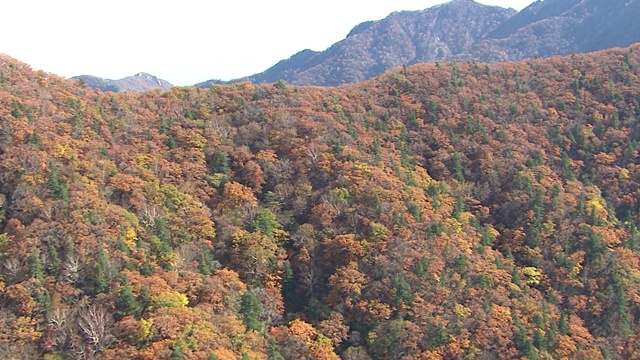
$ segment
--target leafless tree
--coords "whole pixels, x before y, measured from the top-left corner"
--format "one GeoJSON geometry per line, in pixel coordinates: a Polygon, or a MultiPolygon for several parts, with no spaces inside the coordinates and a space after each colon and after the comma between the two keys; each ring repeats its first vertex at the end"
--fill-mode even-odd
{"type": "Polygon", "coordinates": [[[4,262],[3,266],[7,274],[11,277],[16,277],[21,267],[21,264],[19,260],[15,257],[11,257],[4,261],[4,262]]]}
{"type": "Polygon", "coordinates": [[[63,347],[70,337],[72,333],[70,312],[60,307],[56,307],[47,313],[47,325],[48,329],[45,343],[49,342],[49,346],[54,346],[63,347]]]}
{"type": "Polygon", "coordinates": [[[175,252],[175,263],[174,267],[175,271],[179,273],[183,271],[191,269],[193,265],[192,264],[199,258],[200,254],[196,248],[191,242],[187,244],[183,244],[178,247],[175,252]]]}
{"type": "Polygon", "coordinates": [[[319,145],[315,143],[313,143],[308,146],[307,150],[307,154],[311,160],[312,164],[317,167],[317,164],[320,158],[321,153],[322,153],[321,149],[319,145]]]}
{"type": "Polygon", "coordinates": [[[154,229],[156,224],[156,220],[161,217],[161,210],[155,205],[150,206],[145,203],[142,210],[140,218],[141,222],[148,228],[154,229]]]}
{"type": "Polygon", "coordinates": [[[355,346],[357,347],[351,347],[346,350],[342,355],[342,359],[345,360],[368,360],[373,359],[369,355],[364,347],[360,346],[355,346]]]}
{"type": "Polygon", "coordinates": [[[62,273],[62,277],[63,281],[72,284],[78,280],[80,271],[80,261],[78,255],[71,255],[66,257],[66,259],[63,265],[62,273]]]}
{"type": "Polygon", "coordinates": [[[112,321],[112,317],[108,313],[103,307],[96,305],[92,305],[84,307],[78,311],[78,325],[94,354],[100,352],[110,345],[113,340],[113,337],[110,330],[112,321]]]}

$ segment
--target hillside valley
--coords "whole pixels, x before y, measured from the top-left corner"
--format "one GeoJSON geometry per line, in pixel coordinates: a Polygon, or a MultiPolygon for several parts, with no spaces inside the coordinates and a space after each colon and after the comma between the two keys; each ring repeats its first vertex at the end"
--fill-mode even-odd
{"type": "MultiPolygon", "coordinates": [[[[463,60],[395,67],[372,79],[335,87],[299,86],[281,82],[258,84],[243,82],[207,88],[178,87],[126,93],[105,92],[40,70],[0,54],[0,354],[9,359],[347,359],[640,359],[640,103],[640,44],[597,52],[495,64],[463,60]]],[[[366,24],[354,30],[351,39],[381,25],[366,24]]],[[[512,32],[495,25],[489,26],[497,38],[512,32]]],[[[510,11],[491,8],[492,17],[505,19],[510,11]]],[[[530,20],[514,21],[508,29],[523,29],[530,20]]],[[[451,7],[472,3],[458,0],[451,7]]]]}

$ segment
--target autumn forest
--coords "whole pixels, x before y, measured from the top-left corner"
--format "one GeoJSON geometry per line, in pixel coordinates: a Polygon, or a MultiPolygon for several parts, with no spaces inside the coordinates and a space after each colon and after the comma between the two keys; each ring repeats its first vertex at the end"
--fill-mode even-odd
{"type": "Polygon", "coordinates": [[[347,359],[640,359],[640,44],[629,48],[512,63],[443,62],[393,68],[373,80],[331,88],[294,86],[284,82],[256,85],[244,83],[118,94],[93,90],[80,81],[38,71],[0,54],[0,354],[6,359],[347,359]]]}

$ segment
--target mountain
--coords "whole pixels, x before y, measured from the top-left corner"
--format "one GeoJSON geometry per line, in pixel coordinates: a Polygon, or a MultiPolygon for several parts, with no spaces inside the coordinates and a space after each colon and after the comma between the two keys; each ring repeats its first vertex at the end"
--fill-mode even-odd
{"type": "Polygon", "coordinates": [[[592,53],[496,64],[460,61],[397,67],[367,81],[335,87],[293,86],[283,83],[218,85],[205,92],[191,86],[139,93],[104,93],[0,55],[0,330],[0,354],[7,359],[544,359],[638,359],[640,350],[640,44],[592,53]]]}
{"type": "MultiPolygon", "coordinates": [[[[390,67],[423,62],[434,62],[446,60],[478,60],[488,62],[515,61],[533,57],[548,57],[629,45],[640,40],[640,23],[635,18],[640,11],[640,0],[552,0],[538,1],[519,12],[513,10],[479,4],[471,0],[455,0],[425,10],[393,13],[383,20],[366,22],[355,27],[346,38],[322,52],[305,50],[277,64],[264,72],[236,80],[258,83],[282,80],[297,85],[317,85],[330,86],[360,81],[377,75],[390,67]]],[[[208,87],[213,83],[205,82],[195,86],[208,87]]]]}
{"type": "Polygon", "coordinates": [[[635,14],[640,13],[640,0],[544,0],[535,2],[501,24],[498,28],[487,35],[485,39],[468,52],[464,57],[488,61],[518,60],[535,56],[546,57],[593,51],[607,48],[627,46],[640,40],[640,24],[636,20],[635,14]]]}
{"type": "Polygon", "coordinates": [[[89,75],[80,75],[73,78],[82,80],[87,86],[107,92],[107,91],[116,92],[140,92],[155,89],[167,90],[174,86],[166,81],[146,73],[138,73],[138,74],[117,80],[104,79],[89,75]]]}
{"type": "MultiPolygon", "coordinates": [[[[262,73],[240,79],[238,81],[250,81],[256,83],[277,81],[281,79],[293,84],[335,85],[365,80],[382,73],[385,69],[395,66],[420,62],[431,62],[448,58],[466,51],[487,33],[495,29],[501,23],[515,14],[516,10],[482,5],[470,0],[456,0],[422,11],[409,11],[393,13],[383,20],[366,22],[355,27],[346,38],[322,52],[307,50],[302,51],[288,59],[284,60],[262,73]]],[[[195,86],[205,87],[207,82],[195,86]]]]}

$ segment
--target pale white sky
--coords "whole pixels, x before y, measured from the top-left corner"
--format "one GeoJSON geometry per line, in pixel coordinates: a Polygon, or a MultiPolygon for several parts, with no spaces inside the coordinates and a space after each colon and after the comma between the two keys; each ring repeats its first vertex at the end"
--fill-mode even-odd
{"type": "MultiPolygon", "coordinates": [[[[116,80],[139,72],[148,72],[176,85],[190,85],[210,79],[230,80],[264,71],[279,61],[307,48],[320,51],[343,39],[354,26],[364,21],[382,19],[394,11],[424,9],[446,1],[440,0],[349,1],[345,0],[301,1],[285,0],[153,0],[6,0],[0,7],[2,14],[0,21],[0,51],[36,68],[65,77],[87,74],[116,80]]],[[[522,9],[535,0],[475,0],[481,3],[522,9]]]]}

